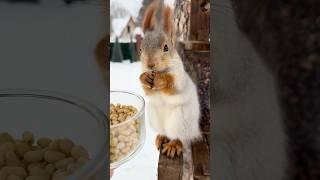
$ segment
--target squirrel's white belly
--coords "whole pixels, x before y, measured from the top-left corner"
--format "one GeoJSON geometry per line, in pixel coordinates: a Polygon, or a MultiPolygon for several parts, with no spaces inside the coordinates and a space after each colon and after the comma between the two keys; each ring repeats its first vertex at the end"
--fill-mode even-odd
{"type": "Polygon", "coordinates": [[[200,115],[197,96],[184,96],[189,98],[188,102],[182,105],[179,101],[177,104],[171,102],[167,102],[168,96],[160,93],[151,96],[149,100],[148,107],[148,113],[150,126],[159,134],[164,135],[171,139],[179,139],[183,141],[189,141],[199,137],[200,136],[199,121],[199,113],[200,115]]]}
{"type": "Polygon", "coordinates": [[[166,134],[166,128],[165,128],[168,123],[167,120],[171,110],[170,110],[172,107],[172,105],[168,105],[163,99],[162,95],[159,93],[150,97],[150,101],[148,103],[148,114],[150,126],[158,133],[164,135],[166,134]]]}

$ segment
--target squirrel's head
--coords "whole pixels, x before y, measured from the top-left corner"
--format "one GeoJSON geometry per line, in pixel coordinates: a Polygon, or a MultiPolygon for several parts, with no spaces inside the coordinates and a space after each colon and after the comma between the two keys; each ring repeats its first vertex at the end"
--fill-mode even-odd
{"type": "Polygon", "coordinates": [[[161,72],[166,70],[169,68],[170,60],[174,56],[176,52],[175,45],[175,35],[172,11],[170,7],[166,6],[159,8],[159,3],[152,3],[147,9],[144,15],[142,26],[143,30],[145,34],[141,45],[140,54],[140,59],[145,69],[150,70],[157,71],[161,72]]]}

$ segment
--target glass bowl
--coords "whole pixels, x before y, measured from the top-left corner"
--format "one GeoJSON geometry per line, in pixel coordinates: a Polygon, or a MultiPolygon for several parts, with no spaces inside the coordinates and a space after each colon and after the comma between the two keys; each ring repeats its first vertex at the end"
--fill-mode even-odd
{"type": "Polygon", "coordinates": [[[103,112],[93,105],[80,99],[63,94],[39,90],[0,90],[0,117],[1,121],[0,132],[9,132],[13,137],[17,138],[21,137],[22,132],[29,131],[33,133],[36,139],[40,137],[48,137],[53,139],[62,138],[68,138],[78,145],[82,145],[88,152],[91,160],[79,169],[65,179],[68,180],[106,179],[108,166],[107,157],[108,153],[107,146],[107,118],[103,112]]]}
{"type": "Polygon", "coordinates": [[[125,118],[126,120],[118,124],[110,125],[110,160],[111,164],[110,165],[111,169],[117,168],[137,155],[137,154],[141,149],[145,141],[145,101],[141,96],[131,92],[121,91],[110,91],[110,103],[115,105],[119,104],[120,105],[126,105],[126,106],[130,105],[136,108],[136,112],[133,116],[125,118]]]}

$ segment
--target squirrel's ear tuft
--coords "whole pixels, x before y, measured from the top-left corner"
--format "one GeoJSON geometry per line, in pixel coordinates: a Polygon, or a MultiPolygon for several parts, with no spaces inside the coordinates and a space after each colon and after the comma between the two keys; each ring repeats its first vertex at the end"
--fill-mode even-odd
{"type": "Polygon", "coordinates": [[[147,8],[143,17],[142,26],[143,31],[144,33],[148,31],[152,31],[155,27],[156,24],[155,15],[157,8],[157,4],[153,3],[151,4],[147,7],[147,8]]]}
{"type": "Polygon", "coordinates": [[[174,29],[173,14],[172,10],[169,6],[165,6],[165,8],[163,10],[163,28],[165,32],[169,35],[173,34],[174,33],[174,29]]]}

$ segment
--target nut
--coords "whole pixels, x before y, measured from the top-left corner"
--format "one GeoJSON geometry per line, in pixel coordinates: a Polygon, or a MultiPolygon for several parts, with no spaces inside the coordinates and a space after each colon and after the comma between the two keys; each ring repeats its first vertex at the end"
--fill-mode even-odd
{"type": "Polygon", "coordinates": [[[37,143],[40,147],[45,148],[49,146],[52,141],[50,138],[39,138],[37,142],[37,143]]]}
{"type": "MultiPolygon", "coordinates": [[[[119,126],[116,126],[111,128],[110,139],[110,148],[111,146],[110,153],[110,161],[113,162],[117,161],[128,155],[135,147],[135,145],[137,145],[139,141],[139,132],[140,124],[138,119],[136,119],[131,122],[127,122],[119,126]]],[[[125,122],[128,118],[132,117],[137,113],[137,109],[134,107],[130,105],[126,105],[116,104],[118,105],[111,104],[110,107],[110,125],[116,125],[125,122]]]]}
{"type": "Polygon", "coordinates": [[[53,163],[63,159],[67,157],[66,156],[64,153],[56,151],[49,150],[45,152],[44,155],[44,159],[49,163],[53,163]]]}
{"type": "Polygon", "coordinates": [[[33,144],[34,140],[34,137],[32,133],[28,131],[24,132],[23,131],[22,137],[22,141],[28,144],[33,144]]]}
{"type": "Polygon", "coordinates": [[[74,158],[70,157],[71,158],[67,158],[62,160],[57,161],[54,165],[56,169],[65,169],[69,164],[74,162],[75,161],[74,158]]]}
{"type": "Polygon", "coordinates": [[[26,161],[31,163],[36,162],[42,161],[44,157],[44,151],[42,150],[37,150],[33,151],[30,151],[26,153],[25,152],[24,158],[26,161]]]}
{"type": "Polygon", "coordinates": [[[89,156],[88,152],[81,146],[74,146],[71,151],[71,153],[72,157],[77,158],[75,159],[82,157],[88,158],[89,156]]]}
{"type": "Polygon", "coordinates": [[[53,140],[49,138],[40,138],[35,143],[35,138],[31,132],[26,131],[22,135],[22,139],[15,139],[8,133],[0,133],[0,180],[50,180],[51,177],[54,180],[61,180],[70,175],[89,161],[89,154],[85,148],[75,144],[69,139],[59,139],[53,140]]]}
{"type": "Polygon", "coordinates": [[[5,173],[7,173],[9,175],[14,175],[18,176],[22,178],[25,178],[27,175],[27,173],[25,169],[21,167],[11,167],[8,166],[4,167],[0,170],[3,171],[5,173]]]}

